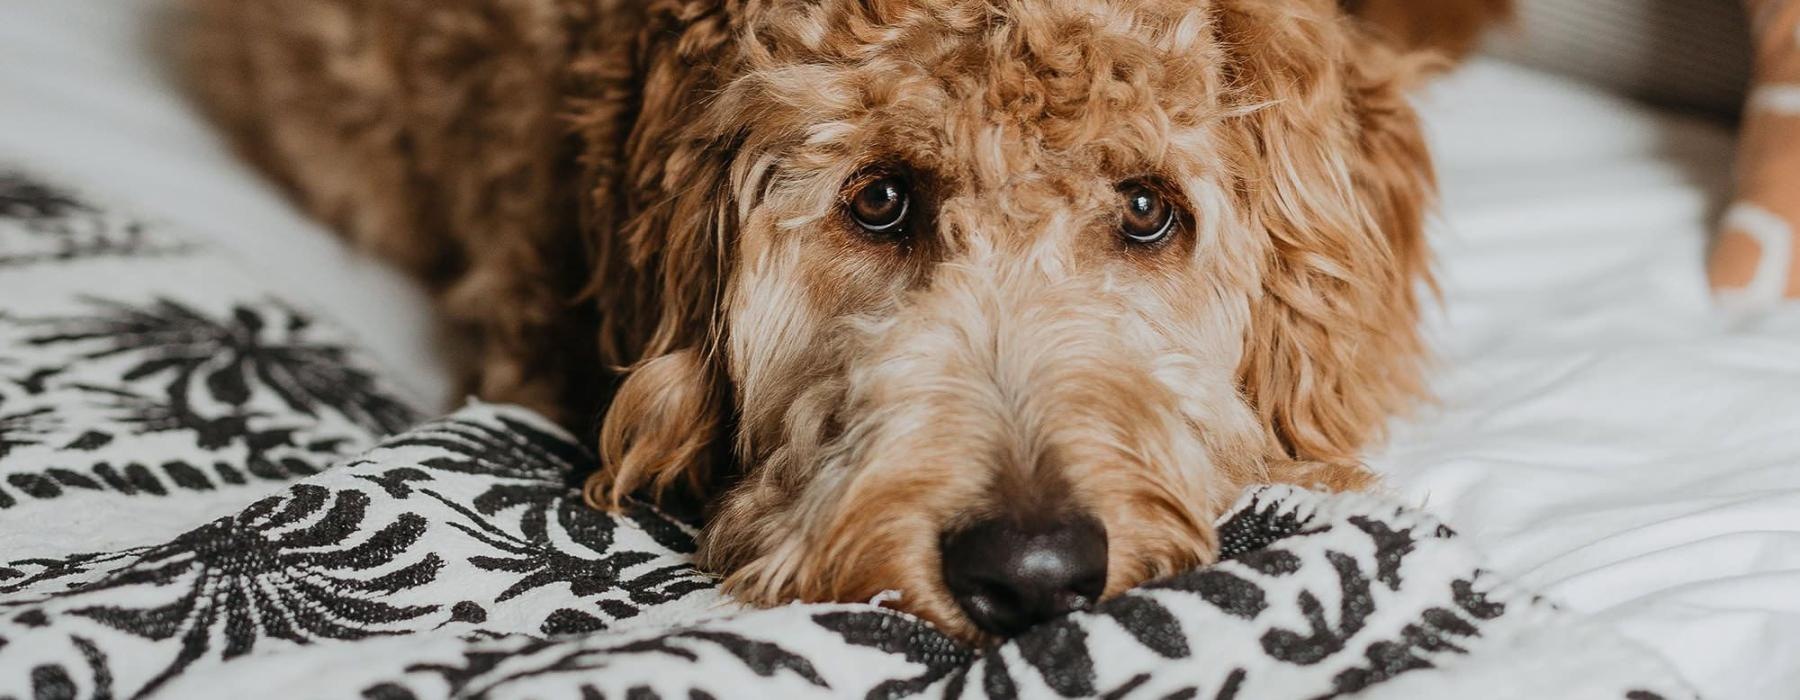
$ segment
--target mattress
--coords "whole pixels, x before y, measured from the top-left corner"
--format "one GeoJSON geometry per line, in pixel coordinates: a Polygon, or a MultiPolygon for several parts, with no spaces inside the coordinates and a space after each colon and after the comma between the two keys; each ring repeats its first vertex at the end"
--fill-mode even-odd
{"type": "MultiPolygon", "coordinates": [[[[1432,382],[1438,401],[1394,423],[1392,443],[1369,458],[1398,496],[1428,508],[1488,551],[1499,569],[1665,654],[1708,698],[1791,697],[1800,683],[1800,451],[1800,310],[1732,317],[1711,307],[1702,273],[1705,232],[1727,184],[1731,139],[1728,127],[1667,114],[1516,66],[1474,62],[1418,97],[1440,159],[1445,204],[1434,231],[1443,297],[1426,322],[1438,356],[1432,382]]],[[[166,13],[159,0],[0,0],[0,153],[215,241],[282,293],[345,326],[402,384],[434,406],[454,400],[441,338],[422,290],[402,276],[345,248],[238,161],[173,88],[159,42],[166,13]]]]}

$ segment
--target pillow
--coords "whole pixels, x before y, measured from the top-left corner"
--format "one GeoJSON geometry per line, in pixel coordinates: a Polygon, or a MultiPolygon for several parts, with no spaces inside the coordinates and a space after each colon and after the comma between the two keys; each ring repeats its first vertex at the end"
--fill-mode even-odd
{"type": "Polygon", "coordinates": [[[1800,255],[1794,242],[1794,228],[1800,218],[1800,126],[1800,12],[1800,0],[1747,0],[1756,49],[1753,87],[1745,103],[1736,170],[1737,188],[1734,202],[1727,211],[1709,259],[1709,281],[1722,302],[1735,306],[1762,306],[1778,300],[1800,297],[1800,255]]]}

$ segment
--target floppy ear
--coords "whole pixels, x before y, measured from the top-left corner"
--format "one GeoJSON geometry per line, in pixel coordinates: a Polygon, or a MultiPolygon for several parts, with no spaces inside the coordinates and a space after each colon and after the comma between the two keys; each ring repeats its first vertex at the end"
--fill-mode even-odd
{"type": "Polygon", "coordinates": [[[696,127],[693,116],[732,70],[727,58],[733,35],[722,4],[716,0],[676,0],[652,5],[642,27],[572,33],[596,38],[571,63],[577,92],[571,119],[582,146],[583,228],[591,244],[593,275],[587,292],[599,306],[600,326],[597,341],[601,361],[624,375],[615,385],[600,428],[600,470],[588,478],[583,496],[594,507],[615,508],[640,490],[659,502],[671,494],[705,501],[713,488],[722,446],[728,444],[729,395],[719,370],[719,292],[730,271],[726,255],[733,203],[728,176],[732,135],[696,127]]]}
{"type": "Polygon", "coordinates": [[[701,351],[684,349],[652,357],[630,368],[608,408],[600,436],[601,470],[589,477],[584,489],[585,500],[598,507],[617,508],[629,495],[644,489],[657,501],[677,492],[704,499],[711,484],[712,466],[722,427],[714,380],[701,351]]]}
{"type": "Polygon", "coordinates": [[[1418,288],[1430,284],[1422,221],[1435,199],[1434,177],[1419,125],[1402,92],[1421,66],[1360,34],[1329,0],[1226,0],[1220,6],[1218,32],[1234,52],[1228,76],[1246,113],[1235,120],[1246,149],[1241,194],[1253,228],[1268,235],[1260,298],[1254,302],[1240,378],[1275,447],[1291,460],[1353,465],[1363,447],[1382,437],[1385,420],[1422,393],[1423,347],[1416,328],[1418,288]]]}

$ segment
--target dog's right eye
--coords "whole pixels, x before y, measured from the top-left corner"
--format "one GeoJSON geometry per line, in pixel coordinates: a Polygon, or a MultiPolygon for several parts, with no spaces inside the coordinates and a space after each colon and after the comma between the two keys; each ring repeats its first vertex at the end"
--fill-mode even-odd
{"type": "Polygon", "coordinates": [[[1125,198],[1120,230],[1126,239],[1135,245],[1148,246],[1159,245],[1168,239],[1175,228],[1176,220],[1175,209],[1167,199],[1153,187],[1141,182],[1132,182],[1120,187],[1120,194],[1125,198]]]}
{"type": "Polygon", "coordinates": [[[868,181],[853,193],[848,204],[849,213],[857,225],[869,233],[890,236],[901,233],[911,207],[909,183],[901,177],[889,175],[868,181]]]}

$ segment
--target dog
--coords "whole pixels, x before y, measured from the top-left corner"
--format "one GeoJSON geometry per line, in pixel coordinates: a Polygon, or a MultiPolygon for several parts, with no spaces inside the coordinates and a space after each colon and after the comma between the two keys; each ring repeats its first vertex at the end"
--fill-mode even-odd
{"type": "Polygon", "coordinates": [[[1374,483],[1357,456],[1381,439],[1385,422],[1421,397],[1425,352],[1415,324],[1431,277],[1422,224],[1435,199],[1431,160],[1405,93],[1435,62],[1413,49],[1459,50],[1469,32],[1407,29],[1418,7],[1479,5],[1458,27],[1492,13],[1490,0],[670,0],[191,0],[190,76],[208,112],[312,213],[436,287],[446,313],[480,340],[469,388],[488,400],[520,403],[597,437],[602,466],[584,490],[595,507],[620,508],[631,494],[706,504],[697,560],[744,602],[863,601],[899,590],[896,605],[967,641],[998,640],[1136,585],[1216,559],[1213,521],[1246,485],[1277,482],[1348,491],[1374,483]]]}

